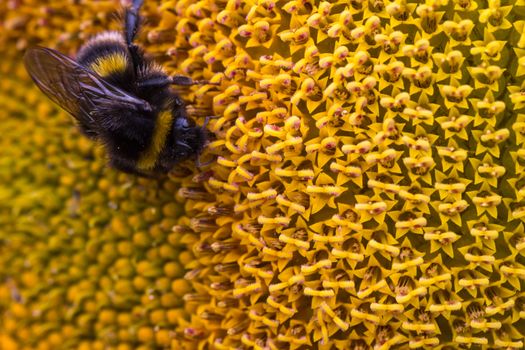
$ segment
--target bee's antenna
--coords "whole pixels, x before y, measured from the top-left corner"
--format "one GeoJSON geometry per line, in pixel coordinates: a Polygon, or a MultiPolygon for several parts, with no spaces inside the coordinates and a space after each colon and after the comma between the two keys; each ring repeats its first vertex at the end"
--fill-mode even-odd
{"type": "Polygon", "coordinates": [[[195,165],[199,168],[204,167],[214,162],[214,159],[206,162],[204,163],[202,163],[200,159],[200,154],[199,156],[196,160],[195,165]]]}
{"type": "Polygon", "coordinates": [[[204,130],[205,130],[208,124],[210,119],[213,118],[217,118],[217,116],[207,116],[206,115],[205,120],[201,128],[204,130]]]}
{"type": "Polygon", "coordinates": [[[205,133],[207,132],[207,128],[206,128],[208,124],[210,119],[215,119],[221,117],[219,116],[206,116],[203,125],[201,126],[201,130],[204,134],[205,133]]]}
{"type": "Polygon", "coordinates": [[[191,78],[187,76],[181,75],[175,75],[168,78],[170,79],[169,83],[175,85],[182,86],[203,85],[220,85],[220,83],[216,82],[211,82],[207,80],[194,80],[191,78]]]}

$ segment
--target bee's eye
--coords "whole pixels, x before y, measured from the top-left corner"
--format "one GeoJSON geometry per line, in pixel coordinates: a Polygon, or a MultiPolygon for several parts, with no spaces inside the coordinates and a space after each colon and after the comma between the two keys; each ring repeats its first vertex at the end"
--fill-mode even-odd
{"type": "Polygon", "coordinates": [[[174,125],[176,129],[186,129],[190,127],[189,122],[188,124],[188,119],[184,118],[179,118],[175,120],[175,125],[174,125]]]}
{"type": "Polygon", "coordinates": [[[174,127],[176,129],[181,129],[186,130],[190,128],[195,127],[195,123],[192,119],[181,117],[183,118],[178,118],[175,120],[174,127]]]}

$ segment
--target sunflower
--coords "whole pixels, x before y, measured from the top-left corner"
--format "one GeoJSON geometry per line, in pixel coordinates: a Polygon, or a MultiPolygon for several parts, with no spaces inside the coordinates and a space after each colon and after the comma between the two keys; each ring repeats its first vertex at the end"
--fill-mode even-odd
{"type": "Polygon", "coordinates": [[[525,1],[426,0],[276,1],[176,1],[146,2],[143,13],[146,20],[139,42],[171,73],[181,73],[220,84],[181,91],[198,120],[207,113],[218,116],[208,123],[213,136],[204,155],[214,162],[198,170],[190,163],[172,171],[169,180],[155,181],[132,178],[104,167],[104,152],[78,136],[68,120],[32,88],[19,65],[19,50],[34,44],[53,46],[71,54],[88,35],[119,24],[110,21],[114,3],[106,1],[71,4],[65,0],[37,6],[31,0],[19,0],[0,5],[2,61],[2,131],[1,181],[9,185],[0,192],[3,230],[0,234],[0,340],[10,348],[55,348],[60,345],[90,349],[192,349],[326,349],[453,348],[467,347],[519,349],[523,347],[525,218],[524,137],[525,1]]]}

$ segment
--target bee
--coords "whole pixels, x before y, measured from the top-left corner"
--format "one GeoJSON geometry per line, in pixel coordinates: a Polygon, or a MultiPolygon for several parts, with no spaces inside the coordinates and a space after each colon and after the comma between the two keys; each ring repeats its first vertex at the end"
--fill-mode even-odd
{"type": "Polygon", "coordinates": [[[24,56],[25,67],[35,84],[54,102],[74,117],[82,133],[92,139],[101,142],[107,152],[110,166],[122,171],[143,176],[153,176],[169,172],[177,163],[199,156],[207,141],[206,122],[200,128],[187,114],[182,98],[170,89],[170,85],[186,86],[210,83],[206,81],[195,81],[183,75],[169,76],[162,67],[146,56],[144,50],[134,42],[140,23],[139,11],[144,0],[133,0],[129,6],[125,7],[123,32],[111,31],[102,32],[87,41],[78,51],[75,60],[51,48],[35,47],[28,50],[24,56]]]}

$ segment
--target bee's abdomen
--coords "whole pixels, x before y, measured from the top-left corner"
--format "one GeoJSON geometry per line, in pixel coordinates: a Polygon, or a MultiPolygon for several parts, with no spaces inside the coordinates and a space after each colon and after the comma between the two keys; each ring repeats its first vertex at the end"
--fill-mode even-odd
{"type": "Polygon", "coordinates": [[[121,33],[117,32],[104,32],[90,39],[86,44],[82,46],[77,55],[77,62],[81,65],[96,73],[100,76],[118,84],[120,80],[126,82],[126,77],[132,69],[131,63],[129,57],[129,53],[121,33]]]}
{"type": "Polygon", "coordinates": [[[156,117],[154,129],[152,133],[151,140],[146,148],[138,160],[137,164],[137,168],[141,170],[150,170],[154,168],[162,151],[166,146],[173,124],[173,116],[172,111],[168,109],[160,112],[156,117]]]}

